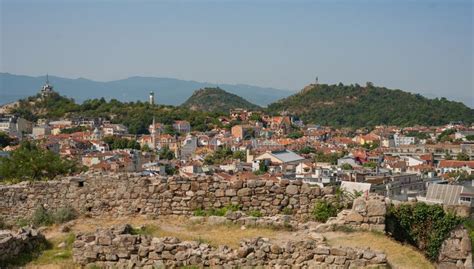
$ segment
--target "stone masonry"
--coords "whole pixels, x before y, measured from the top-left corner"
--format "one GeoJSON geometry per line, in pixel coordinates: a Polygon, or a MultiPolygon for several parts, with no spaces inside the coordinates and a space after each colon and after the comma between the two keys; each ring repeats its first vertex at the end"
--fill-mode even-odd
{"type": "Polygon", "coordinates": [[[387,209],[384,196],[370,195],[367,197],[359,197],[354,200],[352,208],[353,209],[343,210],[334,218],[330,218],[327,222],[316,227],[315,231],[319,232],[330,231],[334,230],[337,226],[345,226],[357,230],[367,230],[372,231],[385,232],[385,216],[387,209]]]}
{"type": "Polygon", "coordinates": [[[152,217],[163,215],[192,215],[195,210],[199,208],[204,209],[217,208],[231,204],[237,204],[241,206],[242,211],[259,210],[263,215],[270,216],[280,213],[286,208],[290,209],[295,218],[303,218],[309,215],[316,200],[331,197],[334,192],[334,187],[319,188],[297,181],[282,180],[278,182],[259,180],[239,181],[227,182],[208,176],[195,177],[190,179],[178,177],[142,177],[131,174],[108,174],[104,175],[85,175],[79,178],[68,178],[58,181],[36,182],[25,182],[14,185],[6,185],[0,186],[0,218],[10,221],[30,216],[39,205],[43,205],[47,209],[53,210],[63,207],[70,206],[80,213],[98,217],[112,217],[142,215],[152,217]]]}
{"type": "Polygon", "coordinates": [[[473,268],[472,253],[472,247],[471,242],[468,231],[462,226],[459,226],[451,232],[449,237],[443,242],[438,259],[437,268],[444,269],[469,269],[473,268]]]}
{"type": "Polygon", "coordinates": [[[21,228],[16,232],[9,230],[0,230],[0,268],[3,268],[4,263],[5,263],[10,259],[17,257],[20,253],[27,252],[31,251],[38,248],[46,243],[45,237],[37,231],[33,229],[27,228],[21,228]]]}
{"type": "Polygon", "coordinates": [[[307,268],[387,268],[387,260],[385,254],[366,249],[355,249],[347,247],[331,247],[320,241],[309,238],[301,241],[272,242],[264,238],[248,239],[241,241],[239,249],[232,249],[226,246],[215,247],[195,241],[181,241],[177,238],[171,237],[153,238],[148,236],[130,234],[130,226],[126,225],[111,229],[99,230],[94,233],[77,235],[73,248],[74,261],[83,266],[94,264],[102,268],[178,268],[184,266],[190,266],[220,268],[307,268]]]}

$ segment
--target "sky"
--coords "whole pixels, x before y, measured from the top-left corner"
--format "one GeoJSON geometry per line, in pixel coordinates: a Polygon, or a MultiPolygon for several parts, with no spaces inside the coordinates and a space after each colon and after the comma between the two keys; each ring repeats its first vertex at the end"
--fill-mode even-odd
{"type": "Polygon", "coordinates": [[[377,85],[419,93],[429,97],[445,97],[474,106],[473,62],[473,0],[427,1],[390,0],[302,1],[123,1],[88,0],[80,1],[1,0],[0,72],[38,76],[46,73],[71,78],[83,77],[95,80],[106,81],[135,76],[167,77],[215,83],[239,83],[293,90],[299,90],[319,77],[319,83],[365,84],[368,80],[377,85]]]}

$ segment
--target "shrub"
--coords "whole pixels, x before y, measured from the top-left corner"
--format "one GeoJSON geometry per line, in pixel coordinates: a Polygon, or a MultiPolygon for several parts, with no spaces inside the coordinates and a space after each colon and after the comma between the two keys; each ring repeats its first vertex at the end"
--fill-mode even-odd
{"type": "Polygon", "coordinates": [[[193,214],[195,216],[205,216],[207,215],[205,210],[204,210],[200,208],[198,209],[196,209],[193,214]]]}
{"type": "Polygon", "coordinates": [[[75,219],[77,217],[77,213],[76,212],[72,207],[68,206],[65,207],[61,208],[59,208],[53,215],[53,219],[54,223],[58,223],[59,224],[64,223],[71,220],[75,219]]]}
{"type": "Polygon", "coordinates": [[[321,222],[325,222],[331,217],[333,217],[337,215],[338,211],[337,207],[335,206],[331,203],[327,201],[323,200],[318,200],[315,204],[312,212],[314,219],[321,222]]]}
{"type": "Polygon", "coordinates": [[[248,211],[248,215],[254,217],[262,217],[262,213],[258,210],[253,210],[249,212],[248,211]]]}
{"type": "Polygon", "coordinates": [[[24,227],[29,225],[29,221],[26,219],[22,218],[18,218],[16,221],[16,226],[20,227],[24,227]]]}
{"type": "Polygon", "coordinates": [[[293,213],[292,209],[288,207],[286,207],[282,209],[282,214],[287,215],[292,215],[293,213]]]}
{"type": "Polygon", "coordinates": [[[38,206],[40,207],[37,207],[33,214],[31,218],[31,223],[37,226],[48,226],[54,223],[53,218],[50,212],[49,212],[42,206],[38,206]]]}
{"type": "Polygon", "coordinates": [[[225,216],[227,212],[237,211],[241,209],[241,205],[239,205],[229,204],[229,205],[219,208],[212,208],[207,210],[201,209],[196,209],[193,214],[195,216],[225,216]]]}
{"type": "Polygon", "coordinates": [[[442,243],[453,229],[462,222],[462,219],[444,211],[441,205],[428,205],[424,203],[417,203],[415,204],[404,204],[397,206],[393,206],[389,207],[386,217],[386,232],[399,241],[408,243],[420,249],[430,260],[434,261],[437,259],[442,243]]]}

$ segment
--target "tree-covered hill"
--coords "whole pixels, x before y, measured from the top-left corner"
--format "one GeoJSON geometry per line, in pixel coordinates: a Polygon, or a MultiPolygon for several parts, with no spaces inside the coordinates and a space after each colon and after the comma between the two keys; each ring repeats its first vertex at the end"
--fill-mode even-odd
{"type": "Polygon", "coordinates": [[[251,110],[261,109],[256,105],[249,102],[241,97],[234,94],[229,93],[219,88],[205,88],[195,91],[189,99],[180,106],[187,108],[197,111],[219,112],[228,113],[230,109],[241,108],[251,110]]]}
{"type": "Polygon", "coordinates": [[[336,85],[321,84],[308,86],[298,93],[269,105],[268,112],[277,113],[284,111],[300,116],[306,123],[315,123],[324,125],[358,127],[371,126],[382,124],[404,126],[420,124],[425,125],[440,125],[455,121],[462,121],[466,123],[474,123],[474,110],[459,102],[449,101],[445,98],[428,99],[418,94],[414,94],[398,90],[393,90],[382,87],[377,87],[368,82],[366,86],[354,85],[344,85],[340,83],[336,85]]]}
{"type": "Polygon", "coordinates": [[[73,100],[54,93],[45,98],[39,98],[39,96],[31,97],[18,101],[18,106],[9,112],[25,118],[31,121],[35,121],[41,118],[46,118],[52,120],[59,119],[64,117],[73,118],[93,118],[98,117],[109,120],[113,123],[120,123],[129,128],[130,133],[139,134],[148,133],[148,126],[151,124],[154,116],[156,121],[169,126],[176,120],[188,120],[195,131],[207,131],[219,125],[218,116],[223,114],[209,112],[195,111],[182,107],[159,105],[151,105],[145,102],[121,102],[115,99],[107,101],[103,98],[86,100],[81,104],[76,104],[73,100]]]}

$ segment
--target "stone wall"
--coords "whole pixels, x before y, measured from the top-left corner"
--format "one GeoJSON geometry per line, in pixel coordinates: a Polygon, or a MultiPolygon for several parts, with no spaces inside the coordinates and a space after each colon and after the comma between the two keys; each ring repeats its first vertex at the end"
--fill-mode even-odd
{"type": "Polygon", "coordinates": [[[70,206],[79,212],[98,217],[112,217],[138,215],[154,216],[163,215],[190,215],[198,208],[206,209],[217,208],[230,204],[240,204],[243,211],[258,210],[264,215],[274,215],[282,212],[284,208],[289,208],[296,217],[305,217],[311,212],[314,202],[318,199],[331,196],[335,190],[331,187],[324,188],[312,187],[299,181],[291,181],[283,180],[279,182],[256,180],[228,182],[208,176],[196,177],[191,179],[176,177],[163,178],[159,177],[141,177],[130,174],[111,174],[107,175],[88,175],[81,178],[66,178],[60,181],[36,182],[24,182],[19,184],[0,186],[0,217],[11,221],[29,216],[40,204],[52,210],[62,207],[70,206]]]}
{"type": "Polygon", "coordinates": [[[356,249],[345,247],[330,247],[323,242],[309,238],[301,241],[285,241],[273,242],[264,238],[247,239],[240,242],[240,248],[234,249],[223,246],[216,248],[204,243],[193,241],[181,241],[177,238],[172,237],[154,238],[147,236],[130,234],[130,226],[122,226],[118,228],[106,230],[100,230],[94,233],[78,235],[73,245],[73,251],[74,261],[83,266],[91,264],[105,268],[174,268],[184,266],[215,267],[237,268],[241,267],[290,268],[359,268],[364,267],[383,268],[387,266],[386,254],[365,249],[356,249]]]}
{"type": "Polygon", "coordinates": [[[28,252],[35,250],[46,244],[44,236],[37,231],[33,229],[25,228],[21,228],[16,232],[8,230],[0,230],[0,268],[6,265],[7,261],[16,257],[21,253],[28,252]]]}
{"type": "Polygon", "coordinates": [[[343,210],[338,213],[337,217],[331,218],[325,223],[316,227],[316,231],[321,232],[334,230],[336,227],[341,226],[349,227],[356,230],[367,230],[372,231],[385,232],[385,216],[387,209],[387,207],[384,196],[370,195],[367,197],[359,197],[354,200],[353,203],[352,209],[343,210]]]}
{"type": "Polygon", "coordinates": [[[458,226],[455,230],[451,231],[450,236],[443,242],[438,259],[437,268],[444,269],[469,269],[473,268],[471,239],[470,239],[468,231],[462,226],[458,226]]]}

